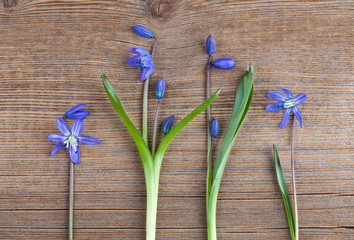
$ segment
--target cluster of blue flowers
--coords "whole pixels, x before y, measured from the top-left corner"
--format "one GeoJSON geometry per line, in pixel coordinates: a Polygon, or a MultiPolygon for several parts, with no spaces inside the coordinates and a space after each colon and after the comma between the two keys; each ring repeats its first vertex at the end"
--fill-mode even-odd
{"type": "Polygon", "coordinates": [[[80,110],[87,105],[82,103],[75,106],[66,112],[64,116],[69,119],[76,119],[72,127],[72,132],[64,120],[60,118],[56,118],[57,124],[59,131],[63,134],[55,133],[50,135],[46,138],[49,140],[57,143],[52,150],[50,154],[50,158],[52,156],[60,150],[65,147],[66,151],[69,147],[69,151],[71,160],[74,164],[79,164],[80,160],[80,152],[78,143],[80,143],[91,145],[101,144],[101,141],[95,138],[87,136],[80,136],[84,128],[84,118],[91,114],[86,110],[80,110]]]}

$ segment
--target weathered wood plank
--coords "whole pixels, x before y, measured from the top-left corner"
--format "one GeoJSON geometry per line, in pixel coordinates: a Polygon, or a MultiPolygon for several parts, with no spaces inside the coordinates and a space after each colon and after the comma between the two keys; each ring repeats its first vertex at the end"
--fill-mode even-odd
{"type": "MultiPolygon", "coordinates": [[[[219,119],[221,137],[225,131],[233,103],[237,82],[251,61],[255,69],[254,96],[248,116],[229,158],[220,190],[218,210],[218,230],[220,239],[289,239],[285,213],[276,181],[271,150],[272,144],[277,144],[286,179],[290,181],[290,130],[279,130],[278,126],[282,113],[269,113],[264,110],[266,105],[272,102],[265,94],[280,86],[288,88],[296,93],[305,92],[309,98],[301,107],[304,120],[304,129],[297,128],[296,145],[296,166],[299,198],[300,228],[303,239],[351,239],[353,234],[354,191],[353,162],[354,121],[353,34],[353,1],[145,1],[96,1],[0,0],[0,220],[0,239],[66,239],[68,184],[68,153],[60,152],[48,159],[53,144],[46,140],[46,136],[57,131],[54,117],[59,117],[74,104],[85,102],[92,113],[86,121],[84,133],[98,138],[104,142],[98,146],[82,146],[82,161],[75,169],[75,239],[144,239],[145,195],[143,169],[134,143],[106,97],[100,79],[101,72],[110,77],[128,113],[139,129],[140,125],[143,84],[137,81],[140,72],[126,65],[130,47],[137,46],[152,48],[151,40],[137,37],[130,28],[134,24],[146,25],[155,32],[159,40],[154,58],[156,70],[149,90],[162,75],[167,81],[167,89],[161,110],[161,119],[173,114],[180,120],[204,100],[206,55],[204,43],[207,36],[212,33],[216,41],[216,57],[235,57],[237,66],[234,70],[227,71],[211,69],[212,91],[222,87],[222,93],[212,106],[213,116],[219,119]]],[[[165,155],[161,175],[159,211],[157,235],[159,239],[206,239],[205,208],[206,137],[204,114],[189,124],[172,143],[165,155]]],[[[149,117],[151,130],[156,101],[151,93],[149,117]]],[[[220,137],[215,146],[220,147],[220,137]]]]}

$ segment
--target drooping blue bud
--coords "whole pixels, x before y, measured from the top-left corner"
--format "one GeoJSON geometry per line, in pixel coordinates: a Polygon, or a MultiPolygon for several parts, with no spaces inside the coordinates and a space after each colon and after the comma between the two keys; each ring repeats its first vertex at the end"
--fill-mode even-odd
{"type": "Polygon", "coordinates": [[[91,113],[86,110],[82,110],[80,109],[86,106],[86,104],[82,103],[77,105],[76,105],[69,110],[65,113],[65,117],[69,119],[84,119],[86,116],[91,115],[89,114],[91,113]]]}
{"type": "Polygon", "coordinates": [[[210,133],[211,137],[216,138],[218,136],[219,130],[219,125],[218,121],[214,118],[213,118],[210,124],[210,133]]]}
{"type": "Polygon", "coordinates": [[[151,32],[151,31],[144,27],[139,25],[136,25],[132,27],[135,32],[140,36],[148,38],[152,38],[154,37],[154,33],[151,32]]]}
{"type": "Polygon", "coordinates": [[[171,129],[174,121],[174,115],[171,116],[165,119],[162,125],[162,131],[164,135],[167,135],[171,129]]]}
{"type": "Polygon", "coordinates": [[[224,69],[231,69],[235,67],[235,60],[231,58],[220,58],[222,59],[218,59],[212,62],[212,65],[217,68],[224,69]]]}
{"type": "Polygon", "coordinates": [[[165,91],[166,89],[166,87],[165,80],[161,77],[156,84],[156,98],[158,99],[162,99],[165,91]]]}
{"type": "Polygon", "coordinates": [[[215,42],[212,36],[210,35],[209,35],[206,41],[206,47],[207,53],[211,55],[212,54],[214,53],[215,49],[215,42]]]}

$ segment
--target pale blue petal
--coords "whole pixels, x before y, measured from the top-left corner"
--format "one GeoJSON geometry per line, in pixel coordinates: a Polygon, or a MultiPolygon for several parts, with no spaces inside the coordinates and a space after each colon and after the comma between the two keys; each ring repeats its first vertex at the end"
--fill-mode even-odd
{"type": "Polygon", "coordinates": [[[276,89],[280,89],[284,91],[285,95],[289,97],[289,98],[293,98],[293,97],[292,93],[288,90],[284,88],[279,87],[276,89]]]}
{"type": "Polygon", "coordinates": [[[52,134],[47,137],[47,138],[49,141],[58,142],[64,142],[67,138],[68,137],[61,135],[63,134],[54,133],[56,134],[52,134]]]}
{"type": "Polygon", "coordinates": [[[89,115],[91,115],[89,114],[91,113],[86,110],[79,110],[72,113],[68,113],[68,111],[65,115],[66,118],[71,119],[83,119],[89,115]]]}
{"type": "Polygon", "coordinates": [[[270,104],[266,107],[266,110],[274,112],[277,111],[283,110],[284,108],[284,103],[282,102],[278,102],[270,104]]]}
{"type": "Polygon", "coordinates": [[[130,57],[127,62],[128,65],[132,67],[136,67],[138,66],[137,62],[139,61],[140,57],[139,55],[131,57],[130,57]]]}
{"type": "Polygon", "coordinates": [[[282,94],[278,92],[271,92],[267,94],[268,97],[277,101],[285,101],[289,98],[286,97],[282,94]]]}
{"type": "Polygon", "coordinates": [[[57,122],[58,129],[66,136],[72,135],[71,134],[71,132],[69,127],[64,120],[60,118],[56,118],[57,122]]]}
{"type": "Polygon", "coordinates": [[[85,144],[92,145],[96,145],[101,143],[101,141],[95,138],[87,136],[81,136],[78,138],[78,142],[85,144]]]}
{"type": "Polygon", "coordinates": [[[66,112],[69,113],[67,112],[71,113],[75,112],[82,108],[86,106],[88,104],[83,103],[76,105],[66,112]]]}
{"type": "Polygon", "coordinates": [[[60,142],[56,144],[52,150],[49,156],[50,157],[52,156],[60,150],[65,147],[65,146],[66,145],[61,142],[60,142]]]}
{"type": "Polygon", "coordinates": [[[70,151],[69,149],[71,161],[75,164],[79,164],[80,160],[80,153],[79,146],[74,144],[70,144],[70,151]],[[76,145],[76,149],[75,147],[76,145]]]}
{"type": "Polygon", "coordinates": [[[82,132],[84,128],[84,121],[83,119],[79,119],[75,121],[72,127],[72,134],[75,136],[79,136],[82,132]]]}
{"type": "Polygon", "coordinates": [[[147,49],[141,48],[136,48],[136,50],[135,50],[138,54],[143,55],[151,56],[150,55],[149,51],[145,50],[147,49]]]}
{"type": "Polygon", "coordinates": [[[138,54],[137,49],[136,47],[132,47],[134,48],[130,48],[129,51],[129,52],[134,54],[138,54]]]}
{"type": "Polygon", "coordinates": [[[300,93],[302,94],[298,94],[294,99],[296,105],[299,104],[300,104],[306,101],[307,99],[307,95],[305,94],[300,93]]]}
{"type": "Polygon", "coordinates": [[[288,124],[290,117],[291,109],[293,108],[287,108],[285,112],[284,113],[283,117],[280,124],[280,129],[282,129],[288,124]]]}
{"type": "Polygon", "coordinates": [[[139,80],[142,81],[146,80],[146,78],[150,76],[153,72],[154,70],[154,66],[152,63],[150,66],[144,69],[143,70],[140,75],[140,76],[139,80]]]}
{"type": "Polygon", "coordinates": [[[302,128],[303,122],[302,116],[300,110],[296,107],[298,106],[294,106],[293,109],[294,114],[298,120],[300,124],[300,128],[301,126],[302,128]]]}

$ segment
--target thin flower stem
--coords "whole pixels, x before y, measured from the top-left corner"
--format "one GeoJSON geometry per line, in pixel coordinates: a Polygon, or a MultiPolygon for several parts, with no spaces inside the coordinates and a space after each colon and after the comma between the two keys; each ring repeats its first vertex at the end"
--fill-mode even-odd
{"type": "Polygon", "coordinates": [[[155,117],[154,128],[153,132],[152,149],[152,157],[154,160],[155,153],[156,139],[157,129],[157,125],[159,113],[160,103],[161,105],[161,100],[160,98],[157,102],[157,107],[155,117]]]}
{"type": "Polygon", "coordinates": [[[70,159],[70,175],[69,192],[69,224],[68,228],[69,240],[73,240],[73,213],[74,195],[74,164],[70,159]]]}
{"type": "Polygon", "coordinates": [[[293,194],[294,210],[295,224],[296,236],[296,240],[300,239],[299,238],[298,216],[297,203],[296,191],[295,172],[295,161],[294,156],[295,138],[295,127],[296,125],[295,116],[294,114],[292,133],[291,154],[291,161],[292,179],[293,194]]]}
{"type": "MultiPolygon", "coordinates": [[[[206,95],[206,99],[209,99],[210,97],[210,68],[212,55],[210,53],[207,67],[207,80],[206,95]]],[[[208,136],[210,136],[209,130],[210,132],[210,125],[209,127],[210,121],[210,117],[211,115],[210,110],[210,106],[208,106],[207,111],[207,116],[208,132],[208,136]]]]}
{"type": "MultiPolygon", "coordinates": [[[[148,145],[148,113],[147,115],[148,109],[148,98],[149,82],[150,76],[144,81],[144,85],[143,102],[143,138],[146,144],[148,145]]],[[[153,57],[155,50],[157,42],[157,38],[155,36],[154,38],[155,40],[151,56],[153,57]]]]}

